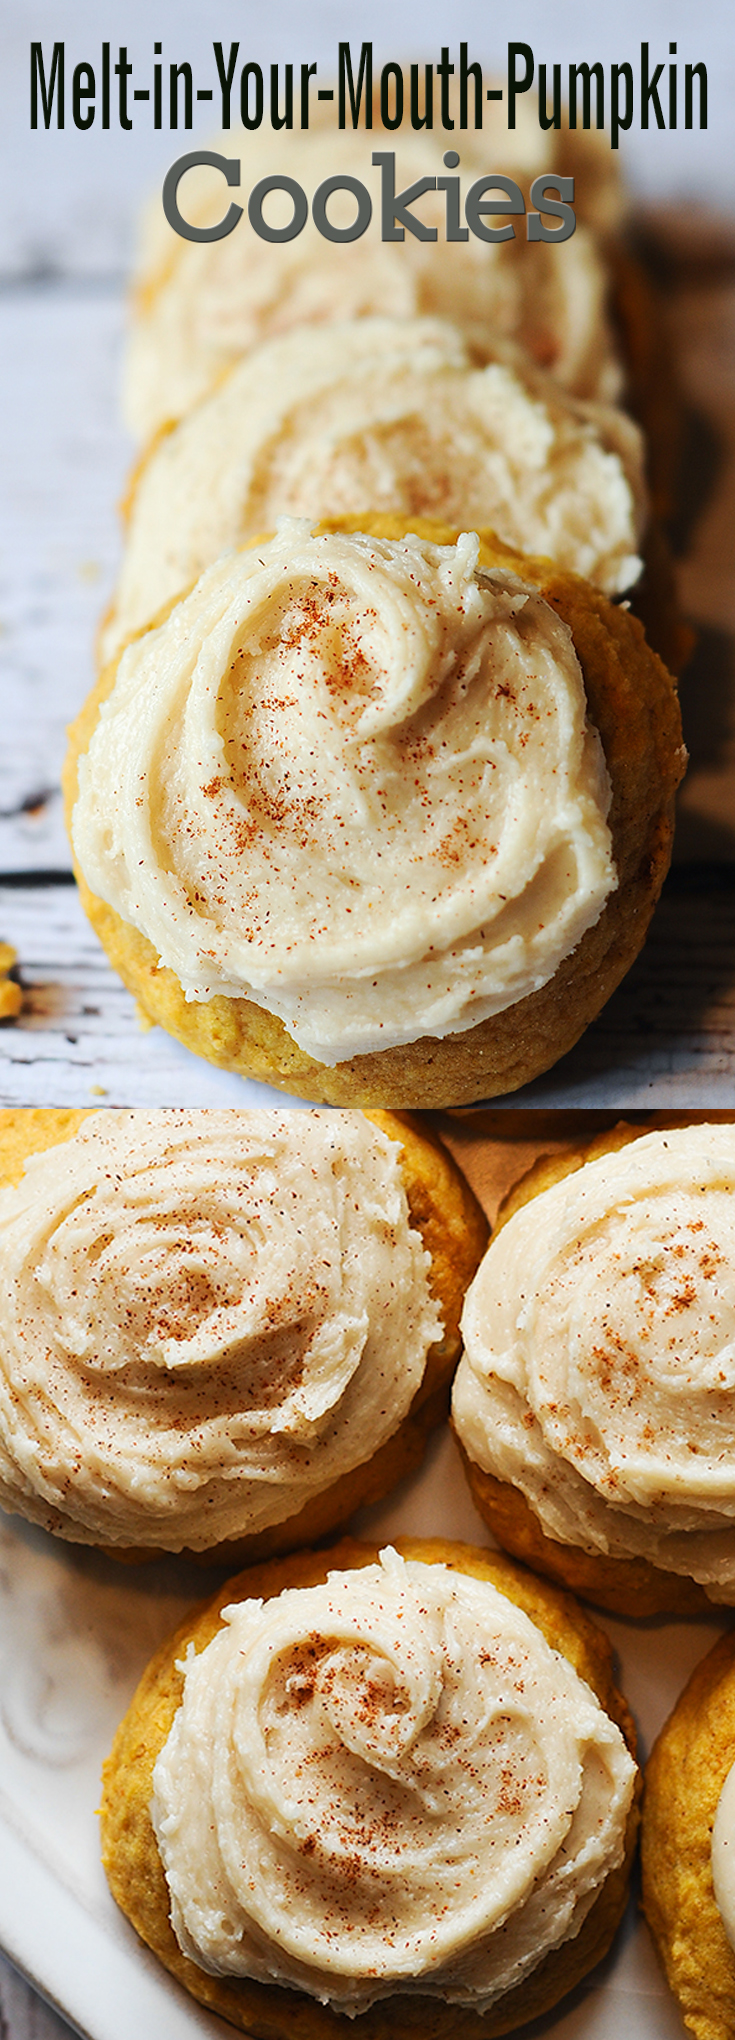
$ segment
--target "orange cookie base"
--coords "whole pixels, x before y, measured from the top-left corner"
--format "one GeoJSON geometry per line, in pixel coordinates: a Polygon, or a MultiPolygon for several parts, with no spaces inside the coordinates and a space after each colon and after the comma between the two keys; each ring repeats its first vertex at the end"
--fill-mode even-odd
{"type": "Polygon", "coordinates": [[[503,1549],[552,1581],[609,1612],[627,1617],[644,1618],[662,1614],[687,1616],[712,1610],[712,1604],[702,1586],[688,1578],[661,1570],[643,1559],[623,1560],[596,1554],[548,1538],[522,1492],[510,1483],[500,1481],[469,1460],[460,1445],[466,1476],[477,1510],[503,1549]]]}
{"type": "Polygon", "coordinates": [[[731,2040],[735,2030],[735,1954],[726,1936],[715,1898],[710,1859],[711,1833],[720,1793],[735,1756],[735,1636],[731,1633],[720,1641],[697,1668],[658,1739],[647,1766],[642,1834],[643,1904],[670,1985],[679,2002],[687,2026],[702,2040],[731,2040]]]}

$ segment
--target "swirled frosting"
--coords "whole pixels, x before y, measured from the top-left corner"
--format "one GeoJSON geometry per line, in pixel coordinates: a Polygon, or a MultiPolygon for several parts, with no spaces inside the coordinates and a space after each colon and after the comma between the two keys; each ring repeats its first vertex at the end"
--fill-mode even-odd
{"type": "Polygon", "coordinates": [[[454,1386],[454,1421],[468,1456],[486,1471],[522,1490],[548,1537],[620,1558],[645,1557],[663,1569],[700,1580],[713,1600],[733,1601],[735,1592],[735,1125],[712,1124],[652,1133],[587,1164],[516,1211],[491,1245],[466,1300],[463,1324],[465,1351],[454,1386]]]}
{"type": "Polygon", "coordinates": [[[621,1861],[635,1769],[621,1734],[565,1659],[551,1649],[529,1619],[488,1582],[386,1552],[378,1564],[329,1576],[326,1584],[231,1606],[213,1643],[186,1663],[184,1698],[154,1771],[153,1819],[171,1897],[172,1923],[183,1951],[206,1969],[295,1986],[354,2015],[382,1996],[411,1987],[484,2010],[534,1968],[550,1949],[577,1932],[608,1872],[621,1861]]]}
{"type": "Polygon", "coordinates": [[[323,518],[389,510],[408,517],[429,513],[471,528],[492,527],[509,545],[544,555],[591,580],[609,594],[622,593],[641,571],[637,551],[645,510],[641,436],[632,422],[613,408],[576,403],[517,349],[496,342],[483,366],[476,362],[458,329],[439,319],[367,319],[297,329],[267,343],[245,358],[202,404],[156,443],[135,487],[115,605],[100,642],[104,661],[226,550],[255,534],[273,529],[280,513],[323,518]]]}
{"type": "Polygon", "coordinates": [[[271,542],[215,564],[161,627],[128,646],[79,771],[79,793],[71,824],[76,856],[91,890],[146,936],[192,1000],[244,996],[281,1017],[299,1045],[327,1065],[370,1050],[468,1029],[547,981],[599,916],[616,880],[606,819],[610,793],[600,740],[587,724],[584,685],[569,631],[536,591],[509,575],[476,571],[477,537],[444,548],[410,537],[398,543],[355,535],[318,536],[286,519],[271,542]]]}
{"type": "Polygon", "coordinates": [[[429,1257],[409,1222],[397,1147],[358,1113],[138,1111],[94,1113],[71,1140],[30,1159],[20,1187],[0,1193],[0,1503],[78,1541],[198,1549],[284,1521],[345,1472],[367,1460],[398,1427],[423,1376],[427,1350],[441,1329],[428,1284],[429,1257]]]}
{"type": "MultiPolygon", "coordinates": [[[[140,439],[184,414],[212,388],[224,369],[266,339],[296,326],[386,314],[405,319],[428,313],[451,318],[478,344],[511,337],[576,395],[615,400],[622,384],[607,306],[607,269],[595,236],[582,222],[583,202],[575,233],[565,244],[528,244],[524,219],[516,219],[516,238],[491,245],[470,233],[466,241],[448,240],[445,192],[424,192],[414,214],[438,235],[432,243],[406,232],[399,245],[381,239],[380,170],[371,165],[374,148],[394,152],[397,192],[425,177],[444,177],[444,136],[429,133],[371,136],[316,126],[306,132],[233,129],[213,143],[219,154],[240,159],[242,199],[264,176],[291,177],[309,197],[329,178],[355,177],[373,198],[373,221],[359,241],[334,243],[319,234],[310,215],[301,233],[287,242],[269,243],[254,232],[246,214],[227,237],[202,244],[183,239],[166,224],[158,196],[146,223],[124,381],[127,421],[140,439]]],[[[533,121],[521,123],[515,136],[503,128],[496,160],[526,188],[537,172],[551,171],[556,139],[540,133],[533,121]]],[[[220,220],[228,197],[221,173],[200,167],[189,171],[181,185],[180,204],[189,222],[200,227],[220,220]]],[[[495,166],[488,130],[479,137],[462,134],[461,193],[495,166]]],[[[338,229],[355,221],[355,198],[339,191],[330,199],[329,218],[338,229]]],[[[265,216],[272,225],[286,224],[293,216],[292,200],[278,193],[265,202],[265,216]]],[[[588,163],[577,188],[600,186],[588,163]]]]}

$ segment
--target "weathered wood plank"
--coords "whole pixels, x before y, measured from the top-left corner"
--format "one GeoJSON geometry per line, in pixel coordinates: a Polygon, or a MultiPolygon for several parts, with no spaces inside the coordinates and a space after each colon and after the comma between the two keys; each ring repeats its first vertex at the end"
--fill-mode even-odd
{"type": "MultiPolygon", "coordinates": [[[[735,871],[726,867],[675,870],[670,876],[643,954],[623,985],[579,1044],[550,1074],[508,1101],[515,1105],[604,1108],[726,1106],[735,1102],[735,871]]],[[[92,1103],[101,1092],[107,1104],[237,1103],[278,1101],[279,1093],[215,1071],[172,1042],[158,1028],[141,1032],[133,1000],[112,972],[82,912],[74,886],[0,886],[0,936],[16,946],[25,995],[20,1019],[0,1027],[0,1104],[92,1103]]]]}
{"type": "Polygon", "coordinates": [[[3,419],[3,487],[0,503],[0,727],[6,739],[0,746],[0,871],[70,865],[58,788],[67,726],[93,683],[93,639],[100,611],[112,584],[119,550],[117,504],[130,452],[118,420],[117,379],[123,316],[121,291],[80,285],[5,290],[0,296],[0,353],[5,391],[13,393],[3,419]]]}

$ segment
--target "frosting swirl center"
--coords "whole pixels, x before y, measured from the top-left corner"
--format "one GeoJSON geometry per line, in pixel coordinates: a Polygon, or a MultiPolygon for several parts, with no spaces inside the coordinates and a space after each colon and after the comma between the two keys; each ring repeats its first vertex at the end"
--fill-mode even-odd
{"type": "Polygon", "coordinates": [[[239,1603],[225,1611],[225,1626],[202,1654],[187,1661],[184,1700],[155,1768],[153,1816],[172,1901],[172,1919],[181,1947],[206,1969],[292,1983],[350,2013],[412,1983],[452,2001],[488,2005],[579,1924],[613,1861],[619,1861],[634,1769],[619,1733],[580,1679],[519,1610],[486,1581],[388,1553],[375,1565],[330,1575],[324,1586],[286,1590],[272,1601],[239,1603]]]}

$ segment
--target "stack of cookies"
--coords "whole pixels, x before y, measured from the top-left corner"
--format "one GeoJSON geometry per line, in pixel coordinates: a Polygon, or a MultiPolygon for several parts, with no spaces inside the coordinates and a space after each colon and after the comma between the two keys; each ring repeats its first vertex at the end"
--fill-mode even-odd
{"type": "MultiPolygon", "coordinates": [[[[674,795],[685,764],[674,678],[684,642],[667,590],[657,518],[676,429],[673,409],[650,443],[622,400],[650,396],[640,280],[621,254],[624,206],[608,150],[588,134],[542,137],[526,115],[514,135],[463,130],[460,155],[435,131],[394,138],[398,186],[418,189],[419,233],[383,241],[377,216],[358,239],[328,240],[309,219],[298,234],[263,240],[244,217],[227,237],[195,242],[175,234],[158,206],[148,219],[134,302],[125,402],[143,449],[127,493],[122,573],[99,635],[100,682],[73,730],[66,779],[71,836],[84,904],[107,951],[145,1013],[213,1062],[320,1101],[397,1107],[454,1105],[513,1091],[556,1062],[595,1016],[639,951],[670,859],[674,795]],[[539,173],[576,176],[577,229],[569,239],[527,240],[524,222],[447,236],[448,160],[466,179],[480,181],[500,143],[525,202],[539,173]]],[[[265,179],[320,191],[366,169],[371,138],[331,127],[324,116],[307,133],[227,134],[221,148],[241,154],[243,187],[265,179]]],[[[188,221],[200,229],[221,213],[221,175],[199,166],[182,183],[188,221]]],[[[332,227],[355,208],[350,191],[331,189],[332,227]]]]}

